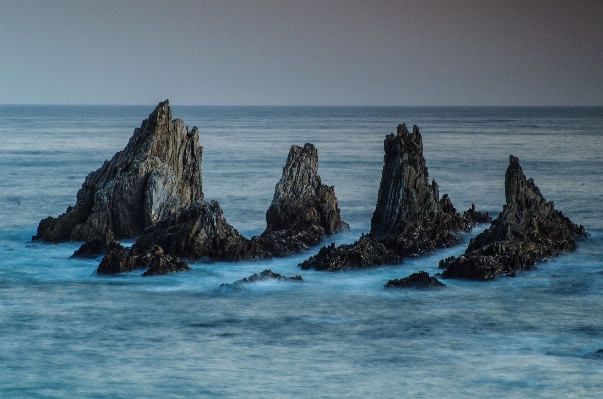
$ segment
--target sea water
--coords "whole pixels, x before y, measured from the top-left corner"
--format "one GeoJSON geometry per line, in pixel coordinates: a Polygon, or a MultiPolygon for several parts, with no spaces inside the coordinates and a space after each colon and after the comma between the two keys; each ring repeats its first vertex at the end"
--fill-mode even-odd
{"type": "Polygon", "coordinates": [[[210,107],[172,106],[173,116],[199,128],[203,154],[203,189],[206,198],[219,200],[227,221],[248,237],[263,232],[267,210],[291,145],[312,142],[319,150],[319,173],[324,183],[335,187],[343,219],[351,225],[351,232],[327,238],[325,242],[350,243],[369,230],[383,165],[383,139],[401,123],[420,125],[429,174],[461,213],[472,205],[496,217],[504,205],[504,176],[510,155],[518,156],[526,177],[533,178],[545,197],[574,222],[585,226],[591,235],[576,250],[539,264],[536,270],[486,283],[461,280],[443,280],[447,288],[427,291],[384,289],[385,282],[421,270],[437,274],[439,259],[463,253],[469,239],[488,226],[480,225],[457,246],[394,266],[334,273],[301,270],[297,265],[318,251],[318,247],[285,259],[233,263],[190,261],[192,271],[143,279],[140,271],[114,276],[96,276],[99,259],[70,259],[80,243],[51,244],[31,241],[40,219],[61,214],[70,205],[86,176],[124,147],[136,126],[153,110],[153,106],[0,106],[0,397],[98,398],[235,397],[376,397],[601,397],[603,390],[603,358],[592,354],[603,347],[603,108],[507,108],[285,107],[210,107]],[[302,275],[304,282],[259,282],[237,291],[219,287],[268,268],[287,276],[302,275]]]}

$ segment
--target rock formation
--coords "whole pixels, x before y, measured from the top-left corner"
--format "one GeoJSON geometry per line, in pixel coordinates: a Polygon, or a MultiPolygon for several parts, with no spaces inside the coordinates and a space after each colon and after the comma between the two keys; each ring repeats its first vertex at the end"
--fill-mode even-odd
{"type": "Polygon", "coordinates": [[[430,185],[424,156],[422,138],[417,125],[410,134],[405,124],[398,126],[397,135],[389,134],[384,141],[384,163],[376,208],[371,221],[371,232],[353,244],[349,245],[323,247],[318,254],[300,264],[303,269],[313,268],[319,270],[335,270],[401,263],[403,257],[423,255],[436,248],[454,246],[459,240],[458,232],[471,230],[472,221],[464,218],[457,212],[445,193],[440,200],[438,184],[433,179],[430,185]]]}
{"type": "Polygon", "coordinates": [[[446,286],[437,279],[437,278],[429,276],[429,273],[422,271],[417,272],[419,273],[414,273],[407,277],[400,279],[389,280],[385,287],[388,288],[392,287],[399,288],[425,288],[444,287],[446,286]]]}
{"type": "Polygon", "coordinates": [[[252,238],[251,252],[254,257],[266,258],[286,256],[319,244],[326,236],[349,230],[349,225],[342,220],[333,186],[323,184],[318,173],[318,152],[314,145],[307,143],[302,147],[292,145],[280,180],[276,186],[272,202],[266,214],[267,229],[259,236],[252,238]]]}
{"type": "Polygon", "coordinates": [[[221,284],[221,287],[242,289],[244,286],[244,284],[254,283],[254,282],[270,280],[285,281],[303,281],[301,276],[286,277],[281,275],[273,272],[269,269],[267,269],[258,274],[256,273],[247,278],[235,281],[234,283],[230,284],[227,283],[221,284]]]}
{"type": "Polygon", "coordinates": [[[167,100],[157,107],[133,134],[124,150],[116,153],[110,161],[105,161],[102,167],[88,175],[77,194],[77,203],[57,218],[49,217],[40,222],[37,233],[33,238],[51,242],[104,240],[107,234],[118,239],[130,237],[143,233],[144,229],[203,198],[201,179],[201,163],[202,149],[199,144],[199,133],[196,127],[191,130],[179,119],[174,120],[167,100]]]}
{"type": "Polygon", "coordinates": [[[120,273],[140,269],[147,268],[147,271],[143,273],[143,276],[159,275],[166,274],[171,272],[186,271],[190,269],[186,263],[179,258],[171,255],[165,254],[161,247],[155,245],[143,251],[139,251],[135,249],[113,248],[102,260],[97,270],[97,274],[109,274],[120,273]]]}
{"type": "Polygon", "coordinates": [[[532,269],[540,259],[559,255],[559,251],[573,251],[576,247],[576,238],[587,235],[583,226],[575,225],[559,211],[555,210],[553,202],[547,202],[532,179],[526,179],[517,157],[510,156],[510,162],[505,175],[505,189],[506,205],[490,227],[471,240],[465,253],[457,258],[451,257],[440,262],[440,267],[446,269],[441,275],[446,278],[461,278],[481,280],[491,280],[500,274],[513,275],[518,271],[532,269]]]}
{"type": "Polygon", "coordinates": [[[317,244],[326,236],[348,229],[348,225],[342,221],[334,188],[324,185],[317,173],[318,157],[316,148],[311,144],[307,144],[303,147],[292,146],[281,178],[276,186],[273,200],[266,214],[267,228],[261,235],[248,239],[244,237],[224,219],[221,208],[216,201],[199,201],[191,206],[181,210],[176,216],[162,220],[146,229],[144,233],[129,250],[116,249],[117,254],[112,254],[107,263],[114,259],[119,263],[119,267],[105,267],[105,269],[118,271],[142,266],[134,261],[134,256],[128,255],[129,252],[142,253],[155,246],[159,246],[166,254],[194,260],[206,257],[213,260],[226,261],[238,261],[244,259],[282,257],[301,251],[317,244]],[[130,265],[123,267],[124,259],[130,259],[130,265]]]}

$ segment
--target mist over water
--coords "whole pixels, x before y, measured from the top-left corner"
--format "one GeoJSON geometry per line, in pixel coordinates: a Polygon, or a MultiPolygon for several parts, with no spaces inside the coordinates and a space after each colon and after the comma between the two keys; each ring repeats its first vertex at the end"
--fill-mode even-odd
{"type": "Polygon", "coordinates": [[[350,243],[369,230],[383,164],[383,139],[401,123],[420,125],[428,171],[460,212],[474,205],[496,217],[504,204],[504,175],[510,154],[518,156],[527,178],[533,178],[545,197],[576,224],[583,224],[592,236],[580,242],[577,251],[540,263],[537,270],[486,283],[445,279],[446,288],[427,291],[383,289],[386,282],[422,270],[437,274],[439,259],[462,253],[469,239],[487,226],[463,236],[463,244],[394,266],[338,273],[303,271],[297,266],[320,248],[288,258],[237,263],[191,262],[192,271],[143,279],[138,271],[117,276],[96,276],[99,259],[69,259],[80,243],[50,244],[30,241],[41,218],[60,215],[70,205],[86,176],[121,149],[153,107],[0,106],[0,397],[351,397],[599,397],[603,389],[603,359],[587,355],[603,348],[603,168],[603,108],[186,107],[172,106],[173,116],[199,128],[203,153],[203,189],[206,199],[218,199],[228,221],[247,237],[264,231],[265,215],[292,144],[314,143],[319,150],[319,173],[324,183],[334,185],[343,219],[351,224],[351,232],[328,238],[326,242],[350,243]],[[219,286],[268,269],[287,276],[302,275],[304,282],[261,282],[236,291],[219,286]]]}

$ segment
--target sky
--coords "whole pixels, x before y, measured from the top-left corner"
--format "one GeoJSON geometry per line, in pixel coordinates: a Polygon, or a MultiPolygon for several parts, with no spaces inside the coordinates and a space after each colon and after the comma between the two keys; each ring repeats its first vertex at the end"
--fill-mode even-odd
{"type": "Polygon", "coordinates": [[[169,97],[171,104],[192,105],[390,105],[394,106],[603,105],[603,0],[593,1],[482,1],[455,0],[443,1],[136,1],[38,1],[0,0],[0,104],[155,104],[169,97]]]}

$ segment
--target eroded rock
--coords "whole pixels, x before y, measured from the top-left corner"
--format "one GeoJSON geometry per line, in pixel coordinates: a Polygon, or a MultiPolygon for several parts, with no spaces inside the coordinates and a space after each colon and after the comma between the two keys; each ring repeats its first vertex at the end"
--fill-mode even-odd
{"type": "Polygon", "coordinates": [[[118,247],[111,250],[102,260],[97,270],[97,274],[110,274],[121,273],[145,268],[148,270],[142,274],[145,276],[158,275],[166,274],[172,272],[186,271],[190,269],[186,262],[177,257],[164,253],[163,249],[159,246],[155,245],[143,251],[132,248],[126,249],[122,247],[118,247]]]}
{"type": "Polygon", "coordinates": [[[243,288],[245,284],[248,284],[260,281],[272,280],[283,281],[303,281],[301,276],[286,277],[274,272],[269,269],[267,269],[258,274],[256,273],[247,278],[242,279],[238,280],[231,284],[225,283],[220,285],[221,287],[230,288],[243,288]]]}
{"type": "Polygon", "coordinates": [[[435,248],[448,247],[459,242],[459,231],[470,231],[473,222],[459,215],[446,194],[440,198],[438,186],[434,179],[430,184],[424,156],[422,138],[417,125],[411,134],[405,125],[398,125],[397,133],[386,136],[384,143],[384,163],[376,207],[371,222],[371,231],[354,244],[348,245],[323,247],[318,254],[303,262],[300,266],[305,269],[312,268],[319,270],[334,270],[375,266],[401,263],[403,258],[424,255],[435,248]]]}
{"type": "MultiPolygon", "coordinates": [[[[215,201],[198,201],[191,206],[183,209],[174,217],[161,220],[145,230],[144,234],[137,239],[131,250],[141,254],[154,246],[160,246],[167,254],[192,260],[204,258],[221,261],[237,261],[245,259],[283,257],[306,249],[319,243],[324,237],[350,228],[341,218],[337,200],[333,188],[322,184],[320,177],[317,173],[318,157],[316,148],[311,144],[307,144],[303,147],[292,146],[281,178],[276,186],[273,200],[266,214],[267,228],[261,235],[248,239],[240,234],[236,229],[226,222],[219,204],[215,201]]],[[[117,266],[106,268],[110,270],[121,270],[122,258],[116,257],[117,266]]]]}
{"type": "Polygon", "coordinates": [[[191,130],[179,119],[174,120],[167,100],[159,104],[156,108],[134,133],[124,150],[116,153],[110,161],[105,161],[102,167],[88,175],[77,194],[77,203],[57,218],[49,217],[40,222],[37,233],[33,238],[51,242],[103,240],[105,235],[110,234],[118,239],[132,237],[139,234],[158,221],[173,215],[182,208],[203,199],[201,179],[201,165],[202,149],[199,144],[199,133],[196,127],[191,130]]]}
{"type": "Polygon", "coordinates": [[[444,287],[446,286],[436,278],[423,271],[419,271],[418,273],[414,273],[407,277],[401,279],[397,279],[391,280],[384,286],[387,288],[429,288],[444,287]]]}
{"type": "Polygon", "coordinates": [[[533,269],[540,259],[556,256],[562,251],[573,251],[576,247],[576,238],[588,235],[582,226],[578,226],[573,223],[559,211],[555,210],[553,202],[547,202],[532,179],[526,178],[519,163],[519,159],[511,155],[510,162],[505,175],[505,192],[506,204],[502,211],[489,228],[472,239],[463,255],[445,259],[440,262],[440,267],[445,269],[441,276],[448,278],[462,278],[480,280],[491,280],[502,274],[513,276],[519,271],[533,269]]]}

